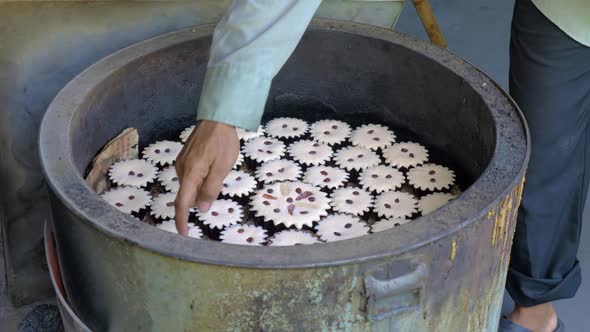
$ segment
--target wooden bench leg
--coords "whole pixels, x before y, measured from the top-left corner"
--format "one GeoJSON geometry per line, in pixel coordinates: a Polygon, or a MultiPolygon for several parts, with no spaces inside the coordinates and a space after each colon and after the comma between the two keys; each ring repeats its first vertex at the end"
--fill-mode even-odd
{"type": "Polygon", "coordinates": [[[442,48],[447,48],[447,44],[443,36],[439,26],[435,18],[433,13],[432,8],[428,0],[412,0],[414,5],[426,31],[428,35],[431,42],[437,45],[442,48]]]}

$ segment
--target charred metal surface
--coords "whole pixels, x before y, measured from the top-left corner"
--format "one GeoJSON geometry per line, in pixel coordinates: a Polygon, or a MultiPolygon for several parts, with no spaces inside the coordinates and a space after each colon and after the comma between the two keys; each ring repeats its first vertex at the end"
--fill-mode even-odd
{"type": "MultiPolygon", "coordinates": [[[[0,106],[0,147],[3,152],[0,156],[0,186],[5,190],[0,200],[0,223],[3,229],[8,287],[14,303],[25,303],[46,295],[51,289],[43,254],[42,226],[50,214],[45,185],[38,160],[37,134],[42,117],[50,102],[64,85],[84,69],[108,54],[132,44],[160,34],[200,24],[215,23],[220,17],[230,0],[164,1],[10,1],[0,0],[0,106]]],[[[316,16],[320,17],[354,21],[389,28],[394,26],[404,1],[358,1],[324,0],[316,16]]]]}
{"type": "Polygon", "coordinates": [[[421,139],[447,154],[474,182],[456,201],[401,228],[360,238],[316,246],[276,247],[245,247],[175,237],[117,212],[84,185],[82,173],[100,146],[126,126],[138,126],[141,144],[167,135],[171,125],[177,130],[192,122],[207,59],[208,37],[213,26],[204,26],[169,34],[136,45],[102,60],[73,80],[53,101],[42,124],[40,139],[41,158],[51,191],[54,228],[66,291],[74,312],[94,330],[234,330],[291,331],[496,331],[515,218],[528,156],[528,138],[524,122],[514,103],[486,76],[472,66],[445,51],[398,33],[357,24],[323,20],[315,21],[290,60],[274,80],[266,115],[298,115],[312,121],[326,116],[360,122],[378,121],[421,134],[421,139]]]}

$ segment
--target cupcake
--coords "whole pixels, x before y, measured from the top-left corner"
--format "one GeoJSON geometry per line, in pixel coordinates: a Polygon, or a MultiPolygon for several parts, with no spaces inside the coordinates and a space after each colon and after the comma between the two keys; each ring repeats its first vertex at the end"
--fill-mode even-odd
{"type": "Polygon", "coordinates": [[[218,199],[212,203],[212,205],[207,212],[202,212],[197,210],[196,214],[197,218],[204,224],[203,230],[208,237],[215,239],[219,238],[220,232],[223,228],[240,223],[243,220],[244,216],[243,208],[235,201],[223,199],[218,199]]]}
{"type": "Polygon", "coordinates": [[[455,178],[454,172],[446,167],[434,164],[425,164],[425,165],[414,167],[407,172],[408,182],[416,189],[423,191],[433,191],[445,189],[449,189],[454,184],[455,178]]]}
{"type": "Polygon", "coordinates": [[[164,220],[164,221],[158,224],[156,224],[156,226],[158,229],[166,231],[171,233],[178,234],[178,232],[175,224],[175,220],[164,220]]]}
{"type": "Polygon", "coordinates": [[[428,161],[429,154],[426,148],[418,143],[408,142],[403,142],[394,144],[383,151],[383,156],[388,164],[395,167],[408,169],[409,168],[420,165],[428,161]]]}
{"type": "Polygon", "coordinates": [[[331,206],[335,212],[351,214],[357,216],[362,216],[368,213],[373,205],[374,199],[372,195],[367,191],[363,189],[354,187],[337,188],[331,195],[331,206]]]}
{"type": "Polygon", "coordinates": [[[111,189],[101,195],[102,198],[120,211],[128,214],[132,214],[141,219],[141,212],[151,204],[152,200],[150,193],[146,190],[134,187],[124,186],[111,189]]]}
{"type": "Polygon", "coordinates": [[[151,205],[151,210],[150,214],[156,218],[160,220],[172,219],[175,218],[175,207],[174,203],[176,198],[176,193],[164,193],[154,197],[153,201],[151,205]]]}
{"type": "MultiPolygon", "coordinates": [[[[156,225],[157,228],[171,233],[178,234],[178,232],[175,224],[175,220],[166,220],[161,223],[156,225]]],[[[201,228],[193,223],[188,223],[188,237],[199,239],[202,238],[202,232],[201,228]]]]}
{"type": "Polygon", "coordinates": [[[396,218],[388,218],[390,219],[385,219],[375,222],[371,227],[371,232],[374,233],[380,232],[389,229],[394,228],[407,223],[411,221],[410,219],[396,218]]]}
{"type": "Polygon", "coordinates": [[[359,182],[362,187],[374,193],[380,193],[385,191],[394,190],[401,188],[405,181],[405,177],[402,172],[392,167],[382,165],[378,165],[366,169],[362,171],[359,177],[359,182]]]}
{"type": "Polygon", "coordinates": [[[192,133],[195,127],[195,125],[192,125],[192,126],[185,128],[181,133],[179,137],[182,143],[186,143],[189,137],[192,133]]]}
{"type": "Polygon", "coordinates": [[[349,176],[347,172],[339,168],[326,166],[315,166],[308,168],[304,175],[303,181],[309,183],[326,191],[330,191],[337,188],[344,186],[347,181],[349,176]]]}
{"type": "Polygon", "coordinates": [[[375,151],[386,147],[391,145],[395,140],[395,136],[393,132],[388,128],[384,126],[375,124],[362,125],[364,126],[359,127],[352,132],[350,139],[353,145],[363,147],[375,151]]]}
{"type": "Polygon", "coordinates": [[[188,237],[199,239],[201,239],[203,235],[201,228],[193,223],[188,223],[188,228],[189,226],[188,233],[188,237]]]}
{"type": "Polygon", "coordinates": [[[175,166],[168,166],[158,173],[158,179],[160,184],[164,187],[166,191],[173,193],[177,193],[180,186],[178,177],[176,171],[175,166]]]}
{"type": "Polygon", "coordinates": [[[309,140],[302,140],[293,143],[288,147],[288,151],[292,158],[296,161],[305,166],[315,166],[324,165],[330,160],[334,153],[332,148],[329,145],[309,140]]]}
{"type": "Polygon", "coordinates": [[[121,186],[146,187],[149,183],[154,181],[158,173],[158,169],[148,161],[140,159],[128,159],[116,163],[111,166],[108,174],[111,181],[115,184],[121,186]]]}
{"type": "Polygon", "coordinates": [[[300,182],[284,182],[266,185],[251,198],[251,211],[254,211],[257,218],[261,218],[266,223],[271,223],[275,225],[283,225],[287,227],[295,226],[296,228],[300,229],[304,226],[312,227],[313,222],[319,221],[321,217],[327,215],[330,201],[326,195],[317,188],[309,184],[300,182]]]}
{"type": "Polygon", "coordinates": [[[237,200],[243,204],[248,204],[248,197],[253,193],[257,186],[257,182],[255,178],[251,175],[243,171],[232,170],[225,178],[223,182],[221,193],[223,197],[237,200]]]}
{"type": "Polygon", "coordinates": [[[262,137],[259,137],[248,140],[244,145],[241,151],[250,162],[250,167],[254,170],[258,165],[271,160],[280,159],[285,153],[285,147],[284,143],[274,138],[262,137]]]}
{"type": "Polygon", "coordinates": [[[302,230],[289,229],[274,234],[269,240],[269,246],[285,246],[304,245],[308,245],[312,244],[321,243],[316,235],[312,231],[302,230]]]}
{"type": "Polygon", "coordinates": [[[447,204],[459,196],[448,193],[432,193],[421,198],[418,203],[418,210],[424,215],[428,214],[447,204]]]}
{"type": "Polygon", "coordinates": [[[257,226],[249,225],[244,225],[240,224],[238,225],[234,225],[226,228],[222,231],[220,236],[221,242],[241,245],[260,246],[266,241],[267,235],[267,231],[261,227],[257,226]]]}
{"type": "Polygon", "coordinates": [[[244,155],[240,152],[239,152],[235,163],[232,169],[236,170],[240,169],[244,162],[244,155]]]}
{"type": "Polygon", "coordinates": [[[153,164],[163,166],[170,165],[174,164],[177,156],[183,147],[181,143],[177,142],[169,141],[159,141],[152,144],[143,150],[143,158],[148,160],[152,162],[153,164]]]}
{"type": "Polygon", "coordinates": [[[394,217],[397,218],[408,218],[417,212],[417,199],[412,195],[407,193],[394,191],[389,191],[381,194],[376,198],[375,205],[375,211],[379,217],[390,218],[394,217]]]}
{"type": "Polygon", "coordinates": [[[293,161],[287,160],[272,160],[262,164],[256,171],[255,174],[257,178],[261,183],[266,184],[275,182],[280,181],[297,181],[301,176],[301,168],[298,164],[293,161]]]}
{"type": "Polygon", "coordinates": [[[356,178],[361,170],[380,164],[380,157],[374,152],[365,148],[352,146],[354,147],[345,147],[336,152],[334,159],[336,164],[340,167],[347,170],[353,178],[356,178]]]}
{"type": "Polygon", "coordinates": [[[332,242],[344,240],[363,236],[368,234],[370,228],[361,220],[358,217],[345,214],[335,214],[323,218],[315,227],[317,233],[323,241],[332,242]]]}
{"type": "Polygon", "coordinates": [[[335,120],[323,120],[315,122],[311,126],[310,131],[312,139],[313,139],[321,143],[327,144],[331,146],[339,146],[343,144],[350,136],[351,132],[351,127],[346,123],[341,121],[335,120]]]}
{"type": "Polygon", "coordinates": [[[251,139],[263,136],[264,134],[264,129],[262,126],[258,126],[257,131],[248,131],[244,129],[237,127],[236,128],[236,132],[238,137],[242,142],[246,142],[251,139]]]}
{"type": "Polygon", "coordinates": [[[276,118],[268,122],[265,127],[267,135],[271,137],[277,138],[283,140],[287,142],[291,142],[298,138],[300,138],[305,135],[309,129],[309,125],[304,121],[300,119],[284,117],[276,118]]]}

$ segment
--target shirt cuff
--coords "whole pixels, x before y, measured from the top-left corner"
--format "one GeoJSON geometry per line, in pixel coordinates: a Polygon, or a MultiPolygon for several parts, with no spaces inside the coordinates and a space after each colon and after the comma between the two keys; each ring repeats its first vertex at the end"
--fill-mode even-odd
{"type": "Polygon", "coordinates": [[[260,122],[268,96],[272,79],[268,73],[260,73],[252,70],[252,66],[245,67],[238,65],[231,65],[224,64],[208,67],[205,77],[198,107],[197,120],[206,120],[224,123],[251,131],[256,131],[260,122]]]}

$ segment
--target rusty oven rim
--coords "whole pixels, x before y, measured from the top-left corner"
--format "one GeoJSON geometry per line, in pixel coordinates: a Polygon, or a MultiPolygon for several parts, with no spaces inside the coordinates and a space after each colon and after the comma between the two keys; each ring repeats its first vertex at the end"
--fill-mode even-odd
{"type": "Polygon", "coordinates": [[[51,189],[66,207],[83,221],[106,235],[162,255],[199,263],[252,268],[300,268],[323,267],[362,262],[399,254],[420,247],[447,236],[483,217],[519,184],[523,179],[530,153],[528,129],[523,115],[511,98],[481,70],[447,51],[404,34],[361,24],[333,20],[315,19],[310,26],[310,30],[338,31],[380,39],[399,44],[433,60],[465,79],[489,106],[496,125],[502,121],[502,131],[496,129],[496,145],[492,160],[479,178],[456,200],[444,207],[405,226],[405,232],[390,230],[364,237],[321,245],[323,250],[317,250],[317,245],[286,247],[248,247],[179,237],[159,230],[154,227],[137,221],[113,208],[88,187],[74,165],[71,155],[70,126],[79,106],[98,82],[112,74],[120,67],[145,55],[189,40],[209,36],[215,25],[203,25],[155,37],[123,49],[103,59],[87,69],[65,86],[51,103],[41,125],[39,147],[43,171],[51,189]],[[518,154],[514,152],[514,146],[527,146],[518,154]]]}

